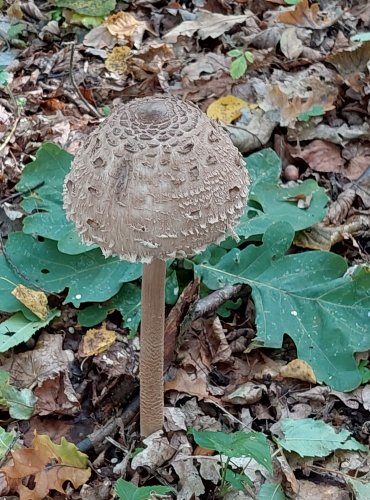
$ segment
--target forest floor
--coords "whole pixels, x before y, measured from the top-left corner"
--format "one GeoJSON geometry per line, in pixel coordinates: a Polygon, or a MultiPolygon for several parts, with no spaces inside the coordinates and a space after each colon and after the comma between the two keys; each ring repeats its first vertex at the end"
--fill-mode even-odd
{"type": "MultiPolygon", "coordinates": [[[[0,393],[0,415],[4,436],[0,445],[0,494],[3,498],[42,499],[113,500],[117,479],[122,478],[139,490],[122,483],[118,498],[148,498],[152,484],[175,489],[165,498],[194,499],[366,499],[370,498],[370,458],[364,450],[370,439],[369,341],[361,343],[349,335],[357,330],[370,338],[370,322],[362,328],[348,312],[346,331],[330,342],[348,346],[362,376],[355,388],[347,389],[345,363],[325,379],[316,365],[301,360],[300,344],[291,332],[268,349],[256,338],[259,311],[249,287],[235,287],[225,308],[214,311],[218,291],[199,302],[200,285],[180,266],[171,274],[180,290],[167,304],[167,339],[176,339],[177,350],[167,354],[165,431],[141,444],[138,425],[138,338],[125,327],[124,307],[111,307],[93,329],[79,322],[77,306],[66,299],[66,291],[48,292],[48,306],[61,312],[48,325],[0,356],[3,369],[11,376],[0,388],[9,383],[23,406],[26,388],[37,398],[28,417],[19,417],[9,394],[0,393]],[[270,440],[273,470],[266,471],[256,456],[232,458],[234,475],[221,479],[223,458],[207,445],[190,433],[192,428],[203,431],[264,433],[270,440]],[[315,423],[306,431],[307,441],[319,441],[319,448],[296,448],[284,433],[284,419],[315,423]],[[49,449],[63,437],[88,455],[89,474],[76,448],[49,449]],[[333,439],[328,426],[353,437],[319,453],[333,439]],[[59,477],[53,464],[63,463],[63,454],[76,460],[59,477]],[[189,312],[197,304],[202,313],[189,319],[189,312]],[[28,452],[11,457],[11,448],[28,452]],[[91,345],[83,340],[89,330],[91,345]],[[50,436],[49,446],[40,436],[50,436]],[[22,459],[32,465],[27,471],[22,459]]],[[[7,259],[18,260],[7,242],[11,234],[22,231],[24,217],[30,214],[17,187],[26,165],[35,160],[37,152],[48,143],[56,144],[59,150],[43,149],[48,155],[63,150],[74,155],[84,139],[116,105],[141,97],[165,93],[192,102],[223,124],[243,156],[260,153],[278,162],[279,186],[295,189],[309,180],[316,194],[297,194],[288,201],[302,203],[301,210],[316,214],[314,224],[298,225],[289,255],[330,252],[333,267],[344,260],[352,270],[358,265],[368,272],[370,260],[370,73],[370,0],[300,0],[126,0],[62,0],[46,1],[0,0],[0,231],[7,259]],[[322,196],[327,195],[320,209],[313,202],[322,196]]],[[[0,285],[0,318],[7,321],[16,309],[1,307],[8,300],[0,285]]],[[[369,307],[370,297],[366,289],[362,298],[345,303],[351,307],[369,307]]],[[[21,260],[11,271],[28,281],[21,260]]]]}

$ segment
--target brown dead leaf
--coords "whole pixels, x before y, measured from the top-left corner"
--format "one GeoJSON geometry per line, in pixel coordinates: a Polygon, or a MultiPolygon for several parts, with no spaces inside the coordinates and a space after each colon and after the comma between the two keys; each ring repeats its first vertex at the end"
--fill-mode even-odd
{"type": "Polygon", "coordinates": [[[221,121],[222,123],[229,124],[238,119],[242,115],[241,111],[243,108],[248,109],[252,109],[256,108],[256,105],[247,102],[231,95],[225,96],[218,99],[211,104],[210,105],[207,110],[207,114],[210,118],[221,121]]]}
{"type": "Polygon", "coordinates": [[[320,11],[320,7],[318,3],[313,3],[310,7],[308,0],[301,0],[295,7],[294,9],[280,14],[277,18],[279,21],[285,24],[289,24],[303,28],[308,28],[316,30],[324,29],[332,25],[341,17],[342,13],[338,11],[331,17],[327,16],[323,11],[320,11]]]}
{"type": "Polygon", "coordinates": [[[209,37],[214,39],[217,38],[232,28],[237,24],[243,24],[250,18],[255,19],[255,16],[249,11],[243,15],[224,15],[207,11],[202,11],[195,14],[195,18],[190,21],[185,21],[171,30],[162,37],[166,42],[175,43],[180,35],[181,36],[193,37],[197,31],[200,39],[203,40],[209,37]]]}
{"type": "Polygon", "coordinates": [[[260,400],[266,388],[264,385],[248,382],[243,384],[236,388],[233,392],[222,398],[223,401],[234,404],[246,405],[253,404],[260,400]]]}
{"type": "Polygon", "coordinates": [[[341,155],[341,148],[337,145],[327,141],[317,139],[311,142],[310,144],[303,148],[297,148],[291,150],[291,153],[294,158],[302,158],[309,166],[312,169],[319,172],[336,172],[341,173],[345,162],[341,155]]]}
{"type": "Polygon", "coordinates": [[[153,470],[155,470],[160,467],[166,462],[171,459],[176,452],[175,448],[171,446],[166,436],[163,436],[163,431],[157,431],[142,441],[145,446],[145,449],[136,454],[131,462],[131,466],[134,470],[140,467],[146,466],[153,470]]]}
{"type": "Polygon", "coordinates": [[[54,444],[47,435],[38,435],[36,432],[31,448],[18,449],[12,452],[13,464],[6,466],[1,469],[10,480],[19,480],[16,489],[20,496],[20,500],[42,500],[49,494],[52,489],[64,494],[63,484],[67,481],[71,482],[76,489],[87,481],[91,475],[91,471],[88,467],[88,457],[79,451],[74,444],[70,443],[62,437],[60,445],[54,444]],[[32,490],[23,485],[21,481],[33,475],[34,483],[34,487],[32,490]]]}
{"type": "Polygon", "coordinates": [[[35,413],[41,416],[52,415],[65,415],[74,416],[80,409],[80,405],[70,381],[64,374],[60,373],[54,378],[46,380],[38,387],[34,391],[34,393],[37,398],[35,413]]]}
{"type": "Polygon", "coordinates": [[[349,500],[350,497],[347,491],[340,487],[334,485],[326,484],[318,484],[314,482],[306,480],[298,480],[299,490],[296,500],[334,500],[349,500]]]}
{"type": "Polygon", "coordinates": [[[108,55],[105,61],[105,66],[109,71],[114,72],[118,74],[124,74],[127,69],[127,60],[130,54],[130,48],[127,46],[116,46],[108,55]]]}
{"type": "Polygon", "coordinates": [[[101,327],[96,329],[89,329],[84,336],[80,344],[79,349],[79,356],[84,357],[93,356],[101,353],[106,351],[113,345],[116,340],[116,335],[115,331],[107,330],[105,322],[101,327]]]}
{"type": "Polygon", "coordinates": [[[360,91],[364,84],[361,74],[367,71],[368,63],[370,56],[370,40],[361,44],[328,56],[325,61],[327,61],[335,66],[345,82],[355,90],[360,91]]]}
{"type": "Polygon", "coordinates": [[[280,375],[287,378],[292,378],[308,382],[314,384],[317,382],[316,377],[313,370],[309,364],[303,360],[299,359],[295,359],[290,362],[284,366],[280,369],[280,375]]]}
{"type": "Polygon", "coordinates": [[[23,304],[39,318],[44,321],[47,317],[49,312],[47,295],[44,292],[32,290],[20,284],[13,289],[11,293],[23,304]]]}
{"type": "Polygon", "coordinates": [[[104,25],[112,36],[116,37],[119,40],[127,41],[133,44],[136,48],[140,48],[143,36],[145,31],[149,31],[153,34],[156,35],[150,28],[146,22],[137,20],[132,14],[122,11],[111,15],[105,20],[104,25]]]}
{"type": "Polygon", "coordinates": [[[190,374],[182,368],[178,368],[174,379],[169,381],[165,382],[165,391],[175,390],[175,391],[186,394],[196,396],[201,399],[209,397],[209,393],[207,388],[207,384],[206,375],[201,372],[194,374],[190,374]]]}
{"type": "Polygon", "coordinates": [[[365,215],[354,215],[344,224],[334,227],[329,226],[322,224],[317,224],[311,227],[307,230],[296,233],[294,244],[300,247],[305,248],[328,251],[330,250],[332,246],[344,240],[349,238],[349,235],[355,235],[357,236],[365,233],[370,227],[370,217],[365,215]]]}

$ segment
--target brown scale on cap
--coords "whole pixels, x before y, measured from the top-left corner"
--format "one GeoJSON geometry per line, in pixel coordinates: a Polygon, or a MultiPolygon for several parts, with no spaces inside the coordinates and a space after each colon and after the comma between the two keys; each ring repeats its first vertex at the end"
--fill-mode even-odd
{"type": "Polygon", "coordinates": [[[199,252],[212,242],[219,242],[231,233],[242,213],[246,202],[249,181],[247,171],[240,154],[220,125],[210,119],[195,106],[171,97],[151,97],[135,100],[120,106],[89,136],[75,157],[70,174],[66,177],[64,202],[68,218],[74,222],[84,242],[98,244],[106,256],[117,255],[126,260],[148,262],[154,259],[166,259],[172,257],[182,257],[199,252]]]}

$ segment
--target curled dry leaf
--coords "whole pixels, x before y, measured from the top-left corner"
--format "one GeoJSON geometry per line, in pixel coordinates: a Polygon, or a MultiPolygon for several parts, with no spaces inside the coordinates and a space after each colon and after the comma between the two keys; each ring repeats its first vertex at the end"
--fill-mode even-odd
{"type": "Polygon", "coordinates": [[[283,366],[280,370],[280,375],[287,378],[292,378],[304,381],[315,384],[317,382],[315,374],[313,370],[309,364],[305,361],[300,359],[296,359],[283,366]]]}
{"type": "Polygon", "coordinates": [[[106,351],[113,345],[116,340],[116,334],[113,330],[108,330],[104,322],[100,328],[93,329],[89,329],[84,336],[79,347],[79,356],[84,357],[93,356],[101,353],[106,351]]]}
{"type": "Polygon", "coordinates": [[[317,224],[306,230],[297,233],[294,240],[294,244],[300,247],[318,250],[329,251],[332,246],[346,239],[351,235],[361,235],[370,229],[370,217],[365,215],[355,215],[348,220],[345,224],[339,226],[333,227],[322,224],[317,224]]]}
{"type": "Polygon", "coordinates": [[[128,41],[133,44],[136,48],[140,48],[144,32],[149,31],[155,35],[146,22],[137,20],[134,16],[126,12],[121,12],[110,15],[105,21],[104,25],[112,36],[116,37],[116,39],[128,41]]]}
{"type": "Polygon", "coordinates": [[[344,220],[347,216],[350,209],[356,197],[356,192],[351,186],[342,192],[334,202],[330,206],[326,218],[328,222],[334,224],[338,224],[344,220]]]}
{"type": "Polygon", "coordinates": [[[32,290],[20,284],[21,285],[17,285],[11,293],[23,304],[39,318],[44,321],[47,317],[49,312],[47,295],[44,292],[32,290]]]}
{"type": "Polygon", "coordinates": [[[303,28],[318,30],[324,29],[334,24],[341,16],[342,12],[338,10],[330,17],[322,12],[318,3],[313,3],[310,7],[308,0],[301,0],[295,7],[294,9],[280,14],[277,19],[284,24],[289,24],[303,28]]]}
{"type": "Polygon", "coordinates": [[[260,385],[250,382],[246,382],[248,383],[243,384],[238,387],[231,393],[223,397],[223,401],[234,404],[253,404],[260,400],[262,396],[265,389],[266,389],[264,385],[260,385]]]}
{"type": "Polygon", "coordinates": [[[146,466],[153,470],[155,470],[173,457],[176,452],[175,448],[171,446],[167,438],[162,435],[163,431],[157,431],[142,441],[146,447],[144,450],[135,455],[131,463],[131,467],[135,470],[139,467],[146,466]]]}
{"type": "Polygon", "coordinates": [[[326,59],[328,62],[334,65],[346,83],[357,91],[361,91],[364,84],[364,80],[361,74],[367,71],[368,63],[370,56],[370,41],[361,44],[339,52],[329,55],[326,59]]]}

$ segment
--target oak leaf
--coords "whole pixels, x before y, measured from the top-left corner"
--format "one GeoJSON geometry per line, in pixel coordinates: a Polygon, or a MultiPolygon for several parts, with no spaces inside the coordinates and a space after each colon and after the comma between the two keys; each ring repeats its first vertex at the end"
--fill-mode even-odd
{"type": "Polygon", "coordinates": [[[19,494],[21,500],[42,500],[49,494],[50,490],[55,490],[64,494],[63,484],[67,481],[71,482],[76,489],[89,480],[91,471],[88,465],[88,456],[80,452],[74,444],[69,442],[63,436],[59,445],[53,443],[48,435],[38,435],[35,431],[35,436],[33,440],[31,448],[26,448],[18,449],[12,452],[13,464],[5,466],[0,469],[6,476],[9,483],[19,494]],[[24,480],[33,475],[34,488],[30,489],[23,484],[24,480]]]}

